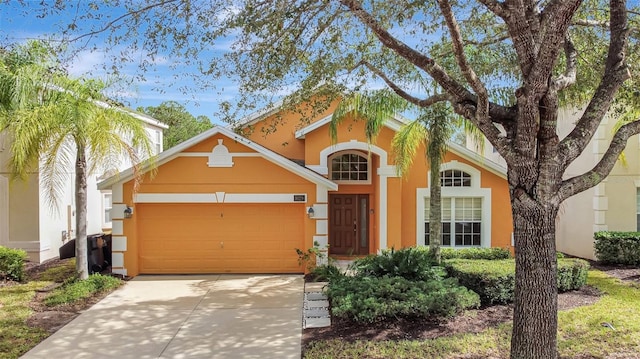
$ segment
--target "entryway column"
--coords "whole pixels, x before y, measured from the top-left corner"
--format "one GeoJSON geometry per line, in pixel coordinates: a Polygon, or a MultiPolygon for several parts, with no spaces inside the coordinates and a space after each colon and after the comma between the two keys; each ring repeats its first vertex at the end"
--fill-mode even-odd
{"type": "Polygon", "coordinates": [[[320,256],[317,261],[317,265],[322,265],[327,264],[328,254],[328,190],[325,186],[316,185],[316,201],[311,206],[314,212],[312,219],[315,220],[316,228],[312,245],[317,242],[320,250],[323,255],[320,256]]]}

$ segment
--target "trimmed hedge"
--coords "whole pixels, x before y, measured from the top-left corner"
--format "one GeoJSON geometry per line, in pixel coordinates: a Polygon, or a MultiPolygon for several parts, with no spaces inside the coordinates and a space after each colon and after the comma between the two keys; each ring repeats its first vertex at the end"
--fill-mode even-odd
{"type": "Polygon", "coordinates": [[[607,264],[615,264],[632,265],[636,266],[640,265],[640,232],[624,232],[602,231],[594,233],[594,244],[596,257],[598,261],[607,264]]]}
{"type": "Polygon", "coordinates": [[[491,248],[467,248],[461,249],[441,248],[441,256],[442,260],[453,259],[471,259],[494,260],[507,259],[512,257],[510,251],[506,248],[493,247],[491,248]]]}
{"type": "Polygon", "coordinates": [[[27,254],[24,250],[8,248],[0,246],[0,275],[12,280],[17,281],[23,281],[25,277],[24,263],[27,258],[27,254]]]}
{"type": "Polygon", "coordinates": [[[480,303],[479,296],[466,288],[458,285],[456,279],[448,278],[443,280],[413,281],[400,277],[352,277],[346,276],[330,282],[327,293],[331,301],[331,309],[333,316],[341,318],[347,318],[360,323],[369,323],[398,318],[429,318],[433,316],[444,317],[451,317],[468,308],[478,307],[480,303]]]}
{"type": "Polygon", "coordinates": [[[558,276],[557,278],[558,292],[564,292],[579,289],[586,284],[588,273],[590,266],[588,262],[584,260],[575,258],[564,258],[558,260],[558,276]]]}
{"type": "Polygon", "coordinates": [[[355,276],[364,277],[402,277],[408,280],[413,280],[417,281],[442,279],[445,275],[443,268],[435,265],[435,263],[428,252],[414,247],[409,247],[398,250],[386,250],[378,255],[371,255],[354,261],[350,268],[354,272],[355,276]]]}
{"type": "MultiPolygon", "coordinates": [[[[476,260],[454,259],[447,260],[444,264],[448,274],[459,280],[460,284],[478,293],[483,304],[498,304],[509,303],[514,300],[515,272],[515,260],[511,259],[499,260],[476,260]]],[[[586,261],[579,259],[558,259],[558,292],[580,289],[586,282],[589,265],[586,261]]]]}

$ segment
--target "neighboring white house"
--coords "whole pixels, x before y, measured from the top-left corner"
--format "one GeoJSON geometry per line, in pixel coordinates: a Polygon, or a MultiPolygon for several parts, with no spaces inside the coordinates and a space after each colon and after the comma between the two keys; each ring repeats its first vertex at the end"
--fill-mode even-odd
{"type": "MultiPolygon", "coordinates": [[[[595,259],[593,233],[599,231],[640,231],[640,140],[638,136],[630,138],[621,158],[617,162],[609,176],[597,186],[570,198],[562,204],[557,220],[556,233],[557,250],[572,255],[584,258],[595,259]]],[[[615,129],[616,119],[606,116],[587,148],[567,169],[564,178],[569,178],[583,173],[591,169],[607,150],[615,129]]],[[[568,134],[583,112],[583,108],[559,110],[558,121],[558,135],[562,138],[568,134]]],[[[497,153],[489,142],[485,139],[484,149],[480,150],[474,141],[467,137],[467,148],[483,154],[488,159],[506,166],[504,159],[497,153]]]]}
{"type": "MultiPolygon", "coordinates": [[[[11,145],[5,133],[0,133],[0,245],[13,248],[25,249],[31,261],[40,262],[59,256],[59,248],[67,240],[75,238],[75,172],[73,167],[69,169],[69,180],[55,210],[49,208],[38,173],[32,173],[26,182],[18,181],[10,182],[10,175],[6,165],[11,155],[10,150],[11,145]]],[[[87,177],[87,234],[99,233],[111,229],[111,191],[98,191],[97,182],[101,180],[101,175],[92,174],[87,177]]],[[[150,139],[154,146],[154,155],[163,151],[163,132],[168,126],[149,116],[129,110],[125,110],[144,123],[150,139]]],[[[132,164],[124,157],[118,167],[119,171],[129,168],[132,164]]]]}

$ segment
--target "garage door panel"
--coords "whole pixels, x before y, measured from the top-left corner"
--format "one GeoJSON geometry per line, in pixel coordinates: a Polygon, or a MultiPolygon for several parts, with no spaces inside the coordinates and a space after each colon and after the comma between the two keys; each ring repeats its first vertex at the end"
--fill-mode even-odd
{"type": "Polygon", "coordinates": [[[302,267],[298,265],[295,248],[302,248],[304,239],[304,204],[141,204],[137,210],[138,231],[140,254],[140,269],[142,273],[291,273],[302,272],[302,267]]]}

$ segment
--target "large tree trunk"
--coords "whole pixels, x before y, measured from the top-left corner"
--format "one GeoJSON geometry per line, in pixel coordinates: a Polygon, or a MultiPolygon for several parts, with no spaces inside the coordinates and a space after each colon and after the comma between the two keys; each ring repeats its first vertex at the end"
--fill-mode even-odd
{"type": "Polygon", "coordinates": [[[544,359],[557,357],[557,261],[555,241],[555,221],[558,210],[557,206],[544,205],[526,206],[517,200],[512,200],[512,211],[514,222],[514,232],[516,248],[516,273],[513,329],[511,345],[511,359],[544,359]]]}
{"type": "Polygon", "coordinates": [[[76,212],[76,271],[80,279],[87,279],[89,274],[88,272],[87,239],[87,192],[86,171],[87,167],[85,149],[83,145],[77,143],[76,176],[75,186],[76,212]]]}

